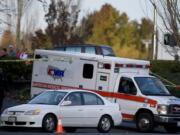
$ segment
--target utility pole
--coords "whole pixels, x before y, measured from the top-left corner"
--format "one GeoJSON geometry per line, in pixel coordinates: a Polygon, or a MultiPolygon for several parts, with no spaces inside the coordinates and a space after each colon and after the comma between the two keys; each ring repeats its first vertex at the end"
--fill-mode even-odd
{"type": "Polygon", "coordinates": [[[157,9],[155,3],[152,3],[152,4],[154,8],[154,15],[153,19],[154,25],[153,40],[152,55],[153,60],[157,60],[157,56],[158,50],[157,51],[158,47],[157,30],[157,9]]]}
{"type": "Polygon", "coordinates": [[[17,22],[16,35],[16,47],[20,49],[21,47],[20,42],[20,38],[21,24],[22,11],[23,5],[23,0],[17,0],[17,9],[18,7],[17,13],[18,11],[17,16],[17,22]]]}
{"type": "Polygon", "coordinates": [[[158,53],[159,45],[158,47],[159,34],[157,28],[156,31],[156,43],[155,56],[155,60],[159,59],[158,58],[158,53]]]}

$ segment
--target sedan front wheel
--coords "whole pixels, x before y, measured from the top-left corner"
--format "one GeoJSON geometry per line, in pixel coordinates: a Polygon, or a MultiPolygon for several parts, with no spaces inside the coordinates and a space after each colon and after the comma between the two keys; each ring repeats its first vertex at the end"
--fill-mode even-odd
{"type": "Polygon", "coordinates": [[[54,116],[50,114],[49,114],[45,116],[43,120],[42,125],[43,129],[47,132],[54,132],[56,128],[56,125],[57,121],[55,117],[56,116],[54,116]]]}

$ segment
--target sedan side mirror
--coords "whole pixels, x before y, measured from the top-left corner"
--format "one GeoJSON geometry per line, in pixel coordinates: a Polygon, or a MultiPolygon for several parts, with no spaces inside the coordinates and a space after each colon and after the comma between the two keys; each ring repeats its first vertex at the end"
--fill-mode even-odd
{"type": "Polygon", "coordinates": [[[63,101],[61,105],[63,106],[67,106],[72,104],[72,102],[70,101],[63,101]]]}

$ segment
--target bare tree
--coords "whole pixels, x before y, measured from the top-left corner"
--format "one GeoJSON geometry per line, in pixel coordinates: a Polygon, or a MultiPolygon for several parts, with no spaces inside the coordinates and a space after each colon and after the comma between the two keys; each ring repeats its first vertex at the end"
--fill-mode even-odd
{"type": "Polygon", "coordinates": [[[29,11],[28,13],[24,19],[23,31],[22,36],[22,49],[26,49],[31,50],[32,48],[32,44],[31,37],[32,35],[35,31],[37,25],[38,19],[37,20],[38,16],[38,12],[34,13],[36,12],[32,12],[31,15],[29,11]],[[36,17],[36,18],[34,17],[35,15],[36,17]]]}
{"type": "Polygon", "coordinates": [[[156,9],[158,14],[160,17],[166,29],[175,40],[174,44],[172,46],[173,51],[172,49],[173,54],[170,54],[176,56],[174,57],[179,57],[178,55],[177,46],[180,47],[180,1],[178,0],[150,0],[150,1],[156,9]]]}
{"type": "Polygon", "coordinates": [[[0,25],[2,26],[1,29],[5,31],[7,30],[8,31],[14,32],[15,26],[14,20],[15,18],[14,19],[15,15],[15,8],[14,6],[16,2],[11,0],[1,0],[0,3],[0,17],[1,15],[0,20],[0,25]]]}
{"type": "Polygon", "coordinates": [[[49,5],[49,9],[47,14],[45,16],[46,21],[48,25],[46,31],[47,34],[50,38],[53,45],[58,46],[62,44],[70,43],[71,42],[75,42],[73,41],[78,38],[73,38],[77,35],[75,35],[75,30],[78,18],[79,10],[80,0],[65,0],[67,1],[59,0],[51,0],[51,4],[49,5]]]}
{"type": "Polygon", "coordinates": [[[22,33],[23,30],[23,34],[26,33],[25,35],[27,36],[27,34],[26,32],[32,32],[35,27],[35,24],[38,24],[37,23],[38,19],[37,14],[38,13],[37,11],[36,15],[31,15],[34,14],[33,5],[32,7],[33,3],[41,4],[45,10],[47,8],[47,4],[46,0],[0,0],[0,13],[2,13],[6,15],[8,17],[4,17],[0,18],[0,22],[2,22],[8,26],[8,28],[4,29],[5,31],[6,29],[11,30],[12,28],[12,32],[15,32],[16,30],[16,40],[17,48],[21,49],[24,48],[21,43],[21,40],[24,35],[20,34],[22,33]],[[35,23],[35,19],[36,19],[36,23],[35,23]],[[34,23],[33,21],[34,19],[34,23]]]}

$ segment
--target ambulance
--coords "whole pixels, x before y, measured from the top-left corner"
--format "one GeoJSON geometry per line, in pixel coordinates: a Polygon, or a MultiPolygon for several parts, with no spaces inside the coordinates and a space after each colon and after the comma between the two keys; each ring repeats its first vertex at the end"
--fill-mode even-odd
{"type": "Polygon", "coordinates": [[[33,69],[31,87],[31,96],[36,95],[45,90],[66,89],[78,89],[96,92],[101,95],[113,102],[119,103],[124,121],[131,121],[135,122],[138,130],[142,132],[151,132],[155,126],[161,125],[165,128],[167,132],[175,133],[180,131],[180,99],[175,97],[171,95],[167,89],[159,79],[149,74],[150,72],[150,62],[148,61],[131,59],[114,57],[99,55],[80,53],[75,53],[47,50],[36,50],[34,57],[33,69]]]}

